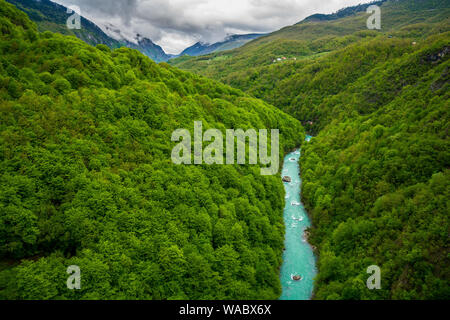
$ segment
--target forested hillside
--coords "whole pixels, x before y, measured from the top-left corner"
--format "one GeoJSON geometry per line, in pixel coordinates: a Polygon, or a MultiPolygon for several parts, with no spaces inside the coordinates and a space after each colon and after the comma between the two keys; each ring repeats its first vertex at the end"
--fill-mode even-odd
{"type": "Polygon", "coordinates": [[[313,21],[309,19],[256,39],[237,49],[198,57],[182,57],[170,60],[170,64],[185,70],[192,71],[229,84],[236,78],[240,78],[246,75],[248,83],[253,84],[253,80],[259,79],[259,73],[266,73],[266,67],[275,67],[271,84],[276,84],[278,77],[276,68],[280,63],[273,60],[283,57],[287,58],[282,64],[294,63],[294,66],[289,66],[290,73],[295,73],[296,63],[300,60],[316,58],[346,47],[369,36],[379,36],[385,38],[410,38],[416,41],[437,32],[449,31],[450,0],[392,0],[384,2],[381,6],[381,30],[368,31],[366,21],[370,15],[364,11],[349,15],[339,19],[335,19],[334,15],[329,15],[331,20],[319,21],[313,21]]]}
{"type": "Polygon", "coordinates": [[[240,35],[229,35],[222,41],[210,44],[198,42],[182,51],[179,56],[189,55],[187,56],[197,56],[209,54],[215,52],[217,52],[234,49],[240,47],[246,43],[259,37],[263,36],[265,34],[244,34],[240,35]]]}
{"type": "Polygon", "coordinates": [[[48,32],[40,33],[23,12],[0,0],[0,299],[277,299],[280,295],[279,268],[282,256],[284,232],[282,216],[284,189],[278,176],[260,176],[259,166],[178,165],[171,164],[171,133],[178,128],[193,129],[193,121],[201,120],[205,128],[280,128],[282,149],[286,151],[300,145],[305,133],[300,121],[315,137],[301,149],[302,199],[313,221],[308,241],[316,247],[318,274],[315,283],[315,299],[450,299],[449,240],[450,151],[449,136],[450,0],[382,1],[382,30],[366,30],[367,13],[358,6],[330,15],[317,15],[251,42],[238,49],[199,57],[176,58],[173,65],[216,79],[211,80],[175,68],[164,63],[157,65],[135,50],[123,48],[112,51],[104,45],[90,46],[77,39],[48,32]],[[83,283],[81,290],[66,290],[67,266],[81,266],[83,283]],[[367,290],[367,266],[378,265],[381,269],[381,290],[367,290]]]}
{"type": "Polygon", "coordinates": [[[382,4],[382,29],[369,31],[366,27],[367,14],[363,12],[337,17],[310,19],[268,35],[230,52],[195,58],[181,58],[173,61],[174,65],[220,80],[274,105],[301,120],[308,131],[317,136],[302,150],[301,165],[303,184],[302,197],[312,218],[310,241],[317,248],[318,266],[315,293],[316,299],[450,299],[450,276],[448,250],[450,174],[449,134],[449,105],[450,1],[421,1],[387,1],[382,4]],[[371,265],[381,266],[381,290],[366,289],[367,267],[371,265]]]}
{"type": "Polygon", "coordinates": [[[171,133],[178,128],[192,129],[194,120],[203,121],[204,130],[211,128],[269,128],[280,129],[281,150],[290,150],[304,141],[304,132],[299,122],[274,107],[223,84],[173,68],[166,64],[156,64],[135,50],[122,48],[112,51],[104,45],[90,46],[78,39],[49,32],[39,33],[25,14],[4,1],[0,2],[0,299],[277,299],[281,293],[278,272],[281,261],[284,233],[282,214],[284,191],[279,176],[262,176],[257,165],[174,165],[171,161],[171,133]],[[81,290],[68,290],[66,268],[77,264],[82,270],[81,290]]]}

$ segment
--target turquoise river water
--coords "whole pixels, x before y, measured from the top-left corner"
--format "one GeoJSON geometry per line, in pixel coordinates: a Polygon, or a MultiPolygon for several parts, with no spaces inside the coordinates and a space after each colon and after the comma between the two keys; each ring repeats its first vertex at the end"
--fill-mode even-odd
{"type": "MultiPolygon", "coordinates": [[[[301,185],[300,170],[298,161],[301,155],[300,149],[285,156],[282,173],[282,176],[289,176],[293,182],[284,182],[285,192],[285,197],[284,220],[286,230],[285,239],[285,249],[283,253],[283,262],[280,274],[282,290],[281,300],[307,300],[311,298],[314,284],[313,280],[316,274],[315,257],[311,246],[307,243],[304,233],[305,229],[310,226],[310,221],[300,198],[301,185]],[[300,276],[302,280],[294,280],[294,276],[300,276]]],[[[306,141],[310,141],[311,136],[307,136],[306,141]]]]}

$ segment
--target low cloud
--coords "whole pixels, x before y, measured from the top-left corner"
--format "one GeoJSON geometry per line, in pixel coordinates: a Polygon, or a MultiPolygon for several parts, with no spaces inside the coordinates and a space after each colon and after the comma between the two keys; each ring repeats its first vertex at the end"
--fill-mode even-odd
{"type": "Polygon", "coordinates": [[[264,33],[277,30],[284,26],[291,25],[314,13],[332,13],[344,7],[372,1],[368,0],[113,0],[53,0],[65,6],[75,5],[80,7],[82,15],[102,26],[112,24],[121,30],[123,34],[128,35],[139,33],[163,47],[166,52],[175,54],[198,41],[210,43],[220,41],[229,34],[264,33]]]}

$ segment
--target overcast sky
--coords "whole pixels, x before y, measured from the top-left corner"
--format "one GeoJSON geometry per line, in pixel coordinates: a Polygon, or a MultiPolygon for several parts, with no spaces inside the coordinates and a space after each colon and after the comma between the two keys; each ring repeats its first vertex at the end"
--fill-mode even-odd
{"type": "Polygon", "coordinates": [[[117,27],[123,35],[129,38],[138,33],[150,39],[162,47],[168,53],[177,54],[187,47],[199,41],[211,43],[223,40],[227,34],[263,33],[277,30],[284,26],[291,25],[314,13],[332,13],[344,7],[373,1],[371,0],[52,0],[66,6],[74,5],[79,6],[82,15],[96,23],[104,29],[104,25],[111,24],[117,27]]]}

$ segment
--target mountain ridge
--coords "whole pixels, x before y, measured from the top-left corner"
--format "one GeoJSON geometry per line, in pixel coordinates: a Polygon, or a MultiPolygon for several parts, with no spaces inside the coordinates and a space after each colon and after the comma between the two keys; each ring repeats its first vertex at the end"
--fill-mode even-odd
{"type": "Polygon", "coordinates": [[[82,16],[81,21],[82,28],[80,30],[74,29],[68,29],[66,26],[66,20],[70,16],[67,12],[67,7],[49,0],[6,0],[27,14],[38,26],[38,31],[48,31],[57,32],[67,35],[73,35],[91,45],[104,44],[112,49],[119,48],[123,46],[137,50],[144,54],[156,62],[166,62],[171,59],[186,55],[193,56],[197,56],[237,48],[245,44],[250,41],[265,35],[257,33],[238,35],[230,35],[221,41],[209,44],[199,42],[185,49],[179,54],[167,54],[162,47],[156,44],[152,40],[137,34],[130,36],[123,35],[120,29],[110,23],[104,24],[97,24],[82,16]]]}

